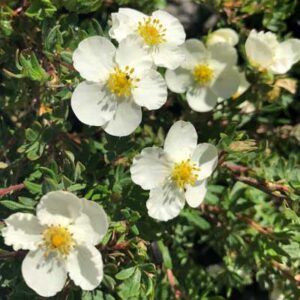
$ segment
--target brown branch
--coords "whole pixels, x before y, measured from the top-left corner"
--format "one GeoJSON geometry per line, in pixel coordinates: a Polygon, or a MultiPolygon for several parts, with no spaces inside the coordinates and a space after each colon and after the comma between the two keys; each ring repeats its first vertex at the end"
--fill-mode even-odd
{"type": "Polygon", "coordinates": [[[275,197],[279,199],[289,199],[288,195],[286,195],[290,192],[290,188],[287,186],[272,182],[267,181],[264,179],[260,178],[256,178],[245,176],[245,173],[249,172],[254,173],[254,171],[248,167],[234,164],[231,164],[227,162],[223,162],[221,166],[224,167],[231,172],[231,174],[235,180],[239,181],[256,188],[260,190],[273,197],[275,197]],[[238,174],[235,173],[240,173],[238,174]]]}
{"type": "Polygon", "coordinates": [[[167,273],[167,277],[171,288],[174,292],[175,296],[175,299],[187,299],[186,295],[181,291],[177,288],[176,284],[175,277],[172,270],[171,269],[167,269],[166,271],[167,273]]]}
{"type": "MultiPolygon", "coordinates": [[[[235,215],[237,219],[246,223],[247,224],[257,232],[270,237],[274,239],[273,230],[271,227],[266,227],[261,225],[249,217],[244,215],[240,213],[236,213],[235,215]]],[[[213,213],[220,213],[225,214],[225,210],[218,206],[214,205],[208,205],[203,203],[200,207],[203,211],[207,211],[213,213]]]]}
{"type": "Polygon", "coordinates": [[[257,232],[262,234],[265,235],[269,236],[274,237],[273,234],[273,229],[270,227],[261,226],[260,224],[256,222],[252,219],[246,216],[239,213],[236,214],[236,215],[238,219],[246,223],[251,227],[257,231],[257,232]]]}
{"type": "Polygon", "coordinates": [[[22,190],[25,186],[22,182],[21,184],[13,185],[7,188],[0,189],[0,197],[2,197],[12,192],[19,191],[17,190],[22,190]]]}
{"type": "Polygon", "coordinates": [[[283,264],[278,262],[279,261],[272,260],[271,263],[273,267],[279,271],[286,277],[295,283],[296,285],[300,285],[299,275],[294,275],[288,267],[283,264]]]}
{"type": "Polygon", "coordinates": [[[262,191],[271,196],[282,199],[288,199],[287,195],[280,193],[283,191],[287,192],[286,191],[287,187],[272,183],[266,181],[244,176],[234,175],[233,175],[236,180],[256,188],[262,191]],[[280,186],[280,190],[278,189],[280,186]]]}

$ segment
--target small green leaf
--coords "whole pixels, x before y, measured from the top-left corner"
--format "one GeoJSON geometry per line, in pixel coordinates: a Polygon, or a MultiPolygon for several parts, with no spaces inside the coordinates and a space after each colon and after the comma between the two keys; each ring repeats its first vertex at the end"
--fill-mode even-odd
{"type": "Polygon", "coordinates": [[[128,278],[135,272],[136,268],[137,267],[129,267],[131,268],[124,269],[120,271],[120,272],[115,275],[116,279],[120,280],[124,280],[128,278]]]}

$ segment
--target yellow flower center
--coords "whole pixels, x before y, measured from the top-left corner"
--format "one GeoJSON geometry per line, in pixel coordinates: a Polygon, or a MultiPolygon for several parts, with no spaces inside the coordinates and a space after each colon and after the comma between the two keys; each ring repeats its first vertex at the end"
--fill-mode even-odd
{"type": "Polygon", "coordinates": [[[212,68],[211,68],[206,64],[199,64],[197,65],[196,65],[193,71],[193,75],[196,82],[201,85],[206,85],[210,83],[212,79],[214,74],[212,68]]]}
{"type": "Polygon", "coordinates": [[[164,28],[159,19],[148,17],[149,18],[145,18],[143,22],[139,22],[138,25],[138,30],[137,28],[138,33],[144,40],[144,42],[150,46],[153,46],[158,45],[165,42],[166,41],[165,36],[166,28],[164,28]]]}
{"type": "Polygon", "coordinates": [[[173,167],[171,178],[172,176],[173,181],[177,184],[178,188],[183,189],[187,184],[194,185],[195,185],[197,179],[197,175],[196,172],[200,170],[199,168],[194,165],[196,164],[191,163],[189,159],[185,161],[181,161],[180,163],[175,164],[174,169],[173,167]]]}
{"type": "Polygon", "coordinates": [[[74,245],[75,243],[73,239],[72,235],[68,230],[67,228],[59,226],[51,226],[44,231],[43,236],[44,242],[44,246],[46,246],[46,251],[45,255],[49,255],[48,254],[53,251],[56,251],[63,255],[68,255],[71,249],[74,245]]]}
{"type": "Polygon", "coordinates": [[[133,78],[134,68],[130,68],[126,66],[124,71],[119,68],[120,67],[115,67],[113,72],[110,75],[108,81],[108,88],[110,92],[120,97],[125,96],[127,97],[131,95],[131,90],[137,86],[134,84],[140,80],[137,78],[133,78]]]}

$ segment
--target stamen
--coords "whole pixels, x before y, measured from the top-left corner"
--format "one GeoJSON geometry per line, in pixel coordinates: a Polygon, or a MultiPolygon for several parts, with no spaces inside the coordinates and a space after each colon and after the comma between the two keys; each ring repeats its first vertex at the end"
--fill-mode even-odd
{"type": "Polygon", "coordinates": [[[44,231],[43,236],[43,248],[46,248],[45,256],[47,256],[52,252],[57,252],[62,255],[64,256],[68,255],[75,243],[73,239],[72,235],[68,230],[67,228],[60,226],[50,226],[44,231]]]}
{"type": "Polygon", "coordinates": [[[144,19],[144,22],[139,22],[138,25],[137,31],[140,36],[144,39],[144,42],[150,46],[153,46],[166,42],[165,34],[166,32],[166,28],[164,28],[159,19],[158,19],[150,17],[144,19]]]}
{"type": "Polygon", "coordinates": [[[179,163],[175,164],[171,175],[172,179],[176,184],[178,188],[183,189],[184,189],[187,184],[194,186],[197,180],[197,176],[196,172],[200,170],[195,164],[190,162],[190,160],[185,160],[187,161],[182,161],[179,163]]]}
{"type": "Polygon", "coordinates": [[[196,82],[201,85],[208,85],[211,81],[213,79],[214,73],[212,68],[206,64],[200,64],[196,65],[193,71],[193,75],[196,82]]]}
{"type": "Polygon", "coordinates": [[[139,81],[139,78],[134,78],[133,76],[135,69],[128,66],[126,66],[123,72],[119,67],[116,67],[112,73],[110,75],[108,81],[108,88],[110,92],[120,97],[124,96],[127,97],[131,95],[132,89],[133,89],[137,87],[135,83],[139,81]]]}

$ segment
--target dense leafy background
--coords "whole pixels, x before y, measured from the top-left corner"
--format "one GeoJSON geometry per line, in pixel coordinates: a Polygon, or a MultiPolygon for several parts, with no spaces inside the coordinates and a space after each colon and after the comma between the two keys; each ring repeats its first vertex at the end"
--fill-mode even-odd
{"type": "MultiPolygon", "coordinates": [[[[287,299],[299,299],[300,269],[300,224],[299,211],[300,177],[299,165],[300,119],[299,92],[275,86],[271,77],[257,74],[245,63],[243,45],[250,29],[271,30],[283,38],[299,35],[299,5],[296,0],[272,1],[268,0],[254,1],[196,1],[190,4],[192,9],[185,13],[183,1],[145,0],[47,0],[18,1],[0,1],[0,188],[20,184],[19,189],[10,194],[0,189],[0,216],[2,220],[16,211],[32,212],[41,195],[52,190],[65,189],[102,204],[111,219],[109,234],[99,247],[105,262],[105,278],[99,288],[91,293],[81,291],[70,282],[55,299],[111,300],[116,299],[211,299],[267,299],[273,289],[280,289],[287,299]],[[246,72],[252,87],[237,100],[229,99],[211,113],[203,114],[192,112],[182,96],[170,93],[167,104],[156,112],[144,112],[142,126],[127,138],[110,137],[100,128],[84,126],[76,118],[70,108],[70,99],[72,92],[81,79],[72,66],[72,52],[81,40],[92,35],[107,35],[110,13],[121,6],[129,6],[147,12],[167,6],[184,21],[189,37],[199,37],[218,27],[230,26],[240,33],[239,53],[241,66],[246,72]],[[211,181],[205,203],[198,210],[186,208],[179,217],[168,223],[156,222],[147,216],[145,204],[147,194],[131,182],[129,168],[132,158],[146,146],[161,145],[170,126],[178,119],[190,120],[197,127],[200,141],[211,141],[219,146],[221,157],[220,165],[211,181]],[[248,99],[257,109],[252,113],[241,112],[238,105],[248,99]]],[[[0,240],[0,299],[40,299],[25,285],[19,268],[25,252],[14,252],[0,240]]],[[[300,64],[291,70],[288,78],[300,79],[300,64]]],[[[284,85],[293,86],[293,80],[284,85]]]]}

